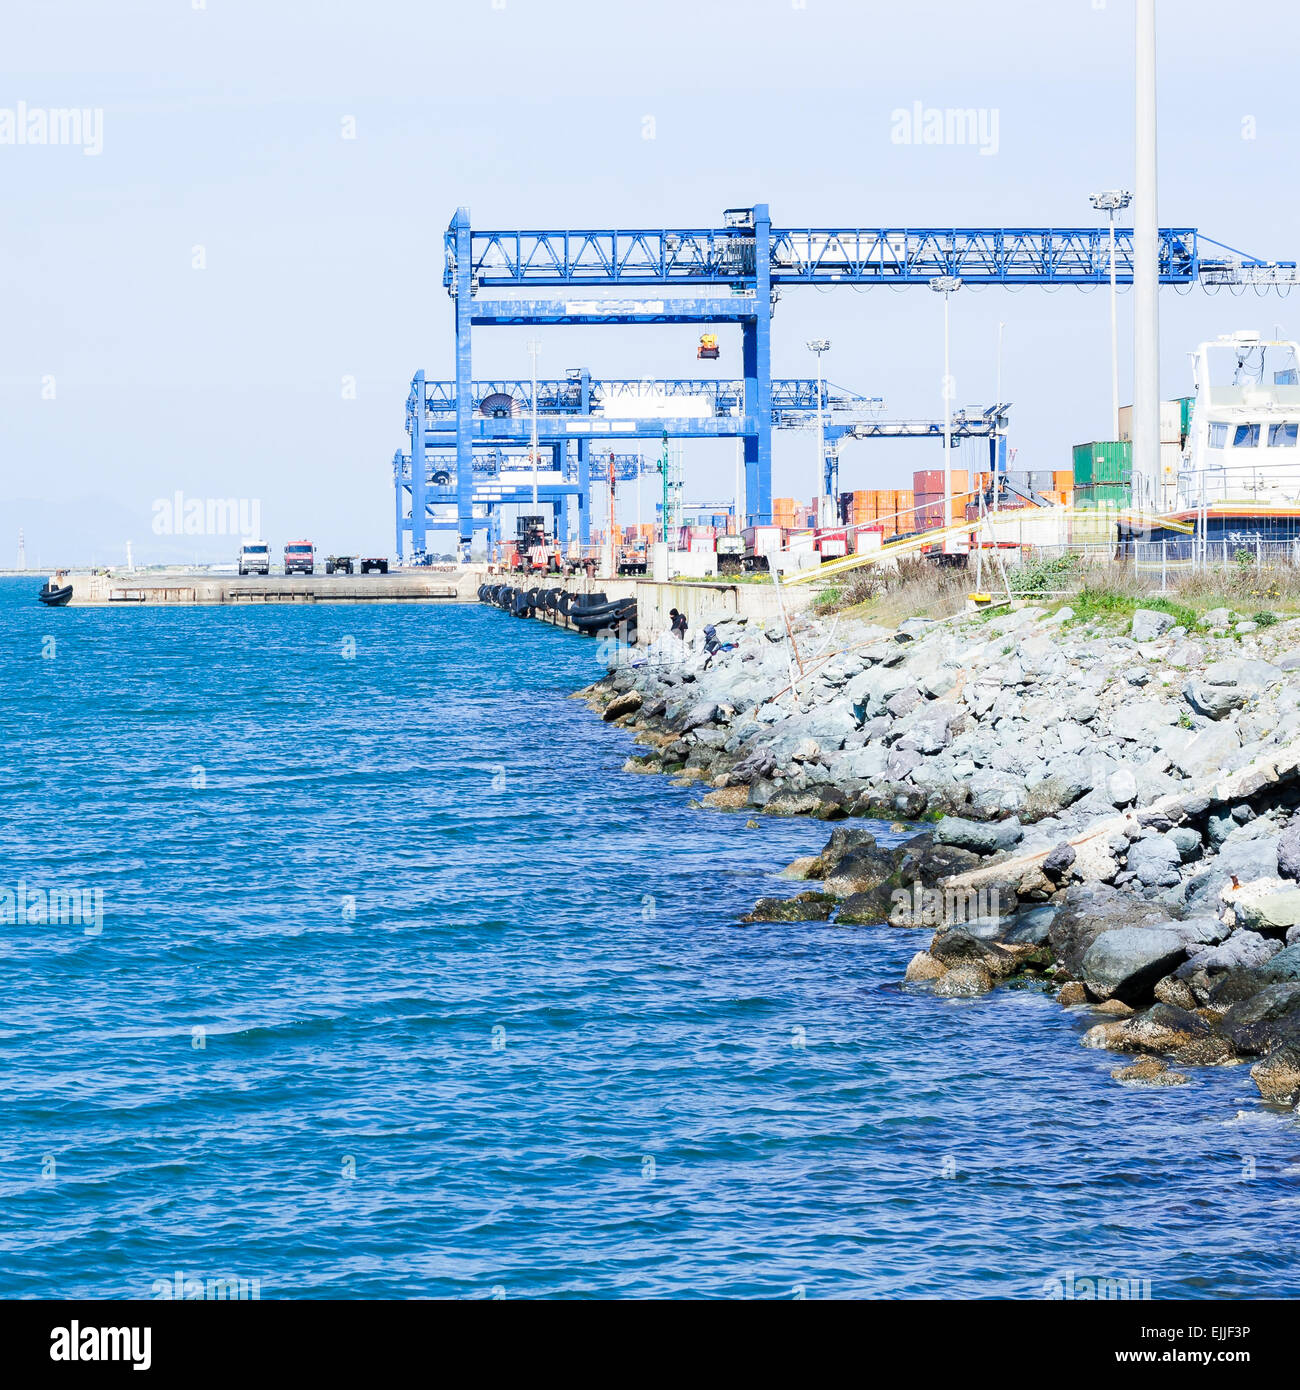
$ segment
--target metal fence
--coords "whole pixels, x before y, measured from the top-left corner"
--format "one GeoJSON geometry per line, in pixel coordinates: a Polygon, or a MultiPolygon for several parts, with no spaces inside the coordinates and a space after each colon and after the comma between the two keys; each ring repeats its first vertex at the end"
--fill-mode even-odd
{"type": "Polygon", "coordinates": [[[1256,537],[1236,539],[1191,536],[1177,539],[1132,543],[1134,568],[1176,571],[1216,569],[1242,571],[1300,567],[1300,539],[1273,540],[1256,537]]]}
{"type": "Polygon", "coordinates": [[[1300,540],[1224,539],[1192,536],[1158,541],[1128,541],[1121,544],[1069,544],[1023,547],[1007,568],[1014,589],[1017,569],[1040,571],[1043,563],[1073,557],[1079,569],[1091,569],[1098,579],[1120,579],[1162,591],[1197,573],[1218,573],[1227,577],[1280,576],[1300,571],[1300,540]]]}

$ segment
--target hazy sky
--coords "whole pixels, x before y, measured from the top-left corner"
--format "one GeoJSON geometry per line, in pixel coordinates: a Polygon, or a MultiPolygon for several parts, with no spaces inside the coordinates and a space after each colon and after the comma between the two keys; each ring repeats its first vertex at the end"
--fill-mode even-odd
{"type": "MultiPolygon", "coordinates": [[[[141,560],[168,550],[151,528],[154,500],[173,495],[258,499],[271,544],[306,535],[328,549],[393,550],[391,465],[412,372],[452,373],[451,306],[442,285],[442,232],[461,203],[481,226],[716,225],[723,208],[766,201],[779,225],[1089,225],[1089,192],[1132,183],[1132,0],[882,4],[829,0],[655,0],[631,7],[588,0],[113,0],[10,0],[0,52],[0,141],[5,110],[76,107],[102,111],[102,150],[0,143],[0,285],[6,330],[0,337],[0,565],[12,563],[21,524],[30,559],[122,561],[127,539],[141,560]],[[915,104],[982,108],[997,129],[996,149],[894,143],[892,113],[915,104]]],[[[1300,6],[1161,1],[1160,10],[1160,217],[1267,258],[1300,259],[1295,98],[1300,6]]],[[[1068,467],[1070,444],[1109,435],[1109,346],[1105,292],[964,290],[953,300],[953,363],[960,403],[993,398],[997,321],[1006,321],[1003,378],[1019,467],[1068,467]]],[[[830,337],[830,379],[885,399],[891,415],[940,414],[941,303],[925,289],[854,291],[787,291],[773,322],[774,374],[812,374],[807,337],[830,337]]],[[[721,361],[698,364],[692,327],[550,328],[541,332],[544,375],[582,364],[608,376],[739,374],[739,333],[724,329],[721,361]]],[[[1163,393],[1190,390],[1187,354],[1201,338],[1244,327],[1300,329],[1287,299],[1162,292],[1163,393]]],[[[940,466],[934,445],[857,443],[844,450],[843,486],[901,486],[913,468],[940,466]]],[[[478,329],[475,375],[527,375],[526,329],[478,329]]],[[[811,495],[816,460],[811,434],[777,434],[774,493],[811,495]]],[[[730,494],[734,445],[688,445],[688,498],[730,494]]],[[[1129,295],[1121,299],[1122,397],[1129,399],[1129,295]]]]}

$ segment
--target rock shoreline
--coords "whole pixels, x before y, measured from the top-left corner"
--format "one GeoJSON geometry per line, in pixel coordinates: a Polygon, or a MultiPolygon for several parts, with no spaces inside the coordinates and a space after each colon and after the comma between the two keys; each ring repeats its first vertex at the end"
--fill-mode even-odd
{"type": "Polygon", "coordinates": [[[646,751],[625,766],[701,787],[700,805],[750,814],[805,815],[839,823],[820,856],[792,864],[789,873],[814,885],[788,898],[761,900],[743,921],[811,921],[933,929],[932,938],[907,966],[907,984],[947,999],[977,996],[1008,982],[1053,989],[1064,1006],[1096,1012],[1083,1045],[1137,1057],[1111,1074],[1124,1085],[1170,1085],[1188,1079],[1168,1065],[1247,1064],[1264,1100],[1293,1106],[1300,1098],[1300,621],[1260,623],[1215,609],[1191,632],[1162,610],[1138,610],[1124,635],[1077,623],[1069,609],[1024,608],[941,623],[912,619],[895,630],[799,617],[789,631],[720,618],[710,646],[664,638],[654,648],[624,651],[607,676],[580,694],[607,721],[633,730],[646,751]],[[899,845],[884,847],[861,818],[935,822],[899,845]]]}

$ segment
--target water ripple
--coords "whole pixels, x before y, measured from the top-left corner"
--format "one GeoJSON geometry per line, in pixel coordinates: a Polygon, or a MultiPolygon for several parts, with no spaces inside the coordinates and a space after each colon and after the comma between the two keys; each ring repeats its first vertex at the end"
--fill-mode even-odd
{"type": "Polygon", "coordinates": [[[689,791],[619,772],[632,741],[566,697],[595,674],[595,644],[477,607],[42,612],[29,581],[0,581],[5,688],[0,708],[0,887],[102,889],[102,933],[37,921],[0,928],[5,1001],[0,1033],[0,1296],[143,1297],[172,1274],[260,1279],[262,1297],[553,1296],[1036,1296],[1065,1273],[1148,1278],[1157,1297],[1296,1296],[1299,1171],[1295,1119],[1262,1106],[1241,1068],[1197,1071],[1193,1086],[1144,1093],[1111,1082],[1113,1058],[1077,1047],[1081,1021],[1030,989],[945,1004],[897,982],[923,937],[890,928],[734,924],[759,895],[792,891],[774,871],[825,840],[817,823],[736,818],[691,808],[689,791]]]}

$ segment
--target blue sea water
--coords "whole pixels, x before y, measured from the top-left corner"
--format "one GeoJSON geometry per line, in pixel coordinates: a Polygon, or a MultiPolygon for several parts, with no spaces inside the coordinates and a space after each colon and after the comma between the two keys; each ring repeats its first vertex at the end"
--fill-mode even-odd
{"type": "Polygon", "coordinates": [[[1006,988],[978,1001],[944,1002],[898,984],[924,933],[820,924],[737,925],[758,895],[794,890],[775,871],[825,842],[826,826],[699,810],[688,790],[619,770],[633,743],[568,695],[598,674],[593,642],[484,608],[411,605],[43,611],[31,581],[0,579],[0,890],[101,889],[103,922],[0,924],[0,1296],[147,1298],[176,1277],[256,1279],[260,1297],[1041,1296],[1051,1279],[1146,1279],[1155,1298],[1300,1294],[1300,1130],[1294,1117],[1262,1106],[1244,1068],[1199,1070],[1188,1087],[1137,1092],[1109,1080],[1117,1058],[1078,1047],[1083,1022],[1040,993],[1006,988]]]}

